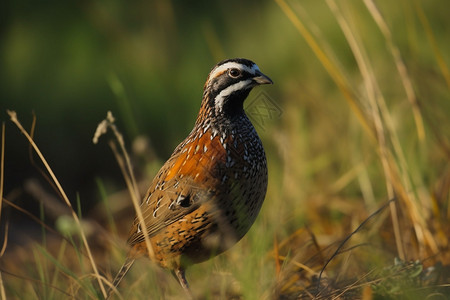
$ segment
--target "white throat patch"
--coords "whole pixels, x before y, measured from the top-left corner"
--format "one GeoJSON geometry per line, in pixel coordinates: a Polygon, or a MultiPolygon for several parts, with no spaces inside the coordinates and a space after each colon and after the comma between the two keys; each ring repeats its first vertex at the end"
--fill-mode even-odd
{"type": "Polygon", "coordinates": [[[215,109],[216,113],[222,112],[225,98],[234,92],[240,90],[251,83],[252,79],[247,79],[249,80],[240,81],[234,84],[229,86],[221,91],[215,98],[215,103],[214,101],[215,109]]]}

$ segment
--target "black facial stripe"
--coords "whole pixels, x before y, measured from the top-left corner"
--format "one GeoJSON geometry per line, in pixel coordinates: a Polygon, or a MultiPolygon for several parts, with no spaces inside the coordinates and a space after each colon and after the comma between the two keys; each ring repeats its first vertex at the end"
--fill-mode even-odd
{"type": "MultiPolygon", "coordinates": [[[[242,75],[238,78],[233,78],[228,76],[227,72],[218,77],[211,81],[210,85],[209,94],[209,99],[208,103],[210,107],[214,108],[216,106],[215,99],[219,95],[221,91],[241,81],[245,81],[254,77],[249,72],[243,71],[242,75]]],[[[244,87],[242,90],[236,91],[231,94],[226,98],[228,98],[225,102],[228,102],[228,99],[232,99],[235,96],[240,96],[240,91],[245,92],[241,95],[245,98],[249,92],[249,88],[244,87]]],[[[225,106],[229,106],[229,105],[225,103],[225,106]]]]}
{"type": "Polygon", "coordinates": [[[241,75],[237,78],[233,78],[229,76],[227,72],[216,78],[211,82],[211,89],[212,93],[217,94],[221,91],[232,85],[241,81],[244,81],[253,78],[254,75],[250,74],[249,72],[243,71],[241,75]]]}

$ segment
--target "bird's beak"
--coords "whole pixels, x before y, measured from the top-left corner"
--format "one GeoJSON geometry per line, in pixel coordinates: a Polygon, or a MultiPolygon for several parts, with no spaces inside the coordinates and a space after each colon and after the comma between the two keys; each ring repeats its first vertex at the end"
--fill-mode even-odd
{"type": "Polygon", "coordinates": [[[253,77],[253,79],[256,83],[256,84],[260,85],[267,84],[273,84],[273,82],[269,77],[265,75],[261,72],[260,71],[256,71],[255,77],[253,77]]]}

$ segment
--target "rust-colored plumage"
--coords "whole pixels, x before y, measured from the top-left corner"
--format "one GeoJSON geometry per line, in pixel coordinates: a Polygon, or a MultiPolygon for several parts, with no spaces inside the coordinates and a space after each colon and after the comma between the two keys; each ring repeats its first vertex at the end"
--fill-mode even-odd
{"type": "Polygon", "coordinates": [[[253,126],[243,111],[243,102],[254,86],[272,83],[270,79],[260,72],[255,63],[245,59],[230,59],[218,63],[211,71],[205,84],[201,107],[194,128],[188,136],[174,151],[172,155],[159,171],[143,199],[141,206],[144,222],[142,223],[136,218],[130,231],[128,243],[131,248],[126,261],[114,280],[113,284],[116,288],[137,257],[148,255],[145,238],[150,240],[154,255],[151,259],[162,267],[169,269],[174,273],[185,290],[189,293],[188,285],[184,275],[185,268],[191,264],[202,262],[228,249],[244,236],[255,220],[264,200],[267,186],[267,165],[263,146],[253,126]],[[146,226],[148,237],[144,236],[142,226],[146,226]]]}

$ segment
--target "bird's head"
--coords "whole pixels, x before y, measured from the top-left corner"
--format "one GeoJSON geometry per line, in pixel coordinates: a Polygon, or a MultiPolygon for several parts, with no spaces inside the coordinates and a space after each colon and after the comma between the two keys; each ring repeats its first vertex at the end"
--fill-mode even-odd
{"type": "Polygon", "coordinates": [[[263,74],[255,63],[249,60],[241,58],[229,59],[219,62],[211,71],[208,76],[204,89],[202,108],[207,110],[212,113],[217,117],[222,116],[231,116],[243,112],[243,103],[253,87],[260,85],[273,83],[269,77],[263,74]]]}

